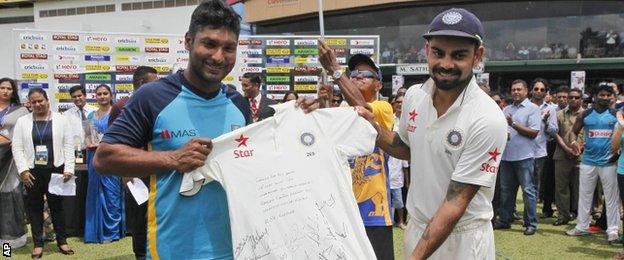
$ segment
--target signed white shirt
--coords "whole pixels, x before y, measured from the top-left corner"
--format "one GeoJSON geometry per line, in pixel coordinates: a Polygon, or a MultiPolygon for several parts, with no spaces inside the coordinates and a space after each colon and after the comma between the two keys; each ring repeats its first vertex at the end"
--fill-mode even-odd
{"type": "Polygon", "coordinates": [[[362,156],[372,152],[375,144],[376,132],[369,123],[357,115],[353,108],[340,108],[322,109],[306,115],[294,106],[294,101],[274,106],[276,113],[273,117],[226,134],[213,140],[214,147],[204,166],[193,172],[185,174],[180,192],[191,197],[202,185],[211,180],[219,181],[227,193],[232,234],[234,259],[255,259],[262,256],[268,259],[376,259],[366,234],[351,187],[352,183],[350,170],[347,159],[354,156],[362,156]]]}

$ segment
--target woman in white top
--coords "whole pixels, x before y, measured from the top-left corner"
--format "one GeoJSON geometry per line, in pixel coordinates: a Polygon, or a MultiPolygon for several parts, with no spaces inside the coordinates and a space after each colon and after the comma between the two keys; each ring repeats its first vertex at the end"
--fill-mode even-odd
{"type": "Polygon", "coordinates": [[[34,248],[31,255],[34,260],[42,257],[44,240],[42,236],[43,222],[44,194],[45,194],[51,213],[56,236],[57,246],[60,252],[67,255],[74,253],[66,243],[64,216],[62,205],[62,197],[48,192],[48,185],[53,173],[62,173],[64,181],[69,181],[73,175],[74,169],[74,151],[71,127],[67,118],[61,114],[51,111],[47,95],[43,89],[35,88],[29,90],[28,96],[34,112],[18,119],[14,129],[12,150],[16,166],[22,180],[26,187],[25,203],[27,214],[31,224],[31,231],[33,236],[34,248]]]}

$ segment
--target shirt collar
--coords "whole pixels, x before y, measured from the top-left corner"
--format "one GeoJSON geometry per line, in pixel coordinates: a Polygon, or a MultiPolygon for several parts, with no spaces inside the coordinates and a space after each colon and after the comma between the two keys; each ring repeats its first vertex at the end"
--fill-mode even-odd
{"type": "Polygon", "coordinates": [[[531,101],[527,98],[526,98],[518,105],[514,105],[516,104],[512,103],[512,106],[519,107],[524,107],[528,106],[531,101]]]}
{"type": "MultiPolygon", "coordinates": [[[[469,100],[473,95],[475,91],[474,90],[479,88],[476,82],[474,74],[468,84],[460,94],[453,104],[449,108],[449,110],[456,108],[460,106],[465,102],[469,100]]],[[[428,93],[432,98],[435,84],[432,78],[429,78],[421,87],[424,92],[428,93]]]]}

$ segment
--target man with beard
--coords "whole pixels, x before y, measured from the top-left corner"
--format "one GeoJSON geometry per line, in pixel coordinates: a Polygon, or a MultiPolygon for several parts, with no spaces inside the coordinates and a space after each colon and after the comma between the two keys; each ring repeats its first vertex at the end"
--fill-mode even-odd
{"type": "MultiPolygon", "coordinates": [[[[580,165],[578,214],[576,227],[565,233],[571,236],[578,236],[588,234],[588,229],[590,222],[590,211],[596,183],[599,177],[603,188],[606,204],[608,243],[615,243],[619,241],[620,205],[615,163],[618,157],[611,152],[610,141],[614,128],[617,123],[616,110],[610,107],[614,94],[612,86],[603,83],[597,87],[594,97],[595,101],[593,107],[584,111],[581,116],[574,123],[571,135],[571,140],[576,140],[580,129],[584,130],[584,140],[585,144],[580,165]]],[[[574,141],[570,144],[575,155],[580,154],[580,145],[574,141]]]]}
{"type": "Polygon", "coordinates": [[[526,227],[524,235],[532,235],[536,233],[538,223],[536,213],[537,193],[533,174],[534,170],[534,142],[540,130],[541,117],[539,107],[529,101],[527,97],[528,93],[528,84],[523,80],[516,80],[512,82],[511,91],[513,102],[503,110],[507,120],[509,137],[507,144],[508,149],[503,153],[500,171],[501,195],[501,203],[499,213],[499,221],[494,225],[494,229],[509,229],[511,225],[518,185],[522,186],[524,206],[524,223],[526,227]]]}
{"type": "MultiPolygon", "coordinates": [[[[491,203],[500,156],[504,149],[506,136],[504,115],[493,101],[478,86],[472,70],[480,61],[484,53],[483,40],[484,32],[481,22],[475,15],[463,9],[453,8],[439,14],[433,19],[428,32],[422,36],[427,40],[425,47],[431,79],[420,86],[411,86],[404,97],[398,132],[388,131],[376,123],[370,110],[363,109],[357,110],[374,125],[379,134],[377,144],[392,157],[410,161],[410,172],[412,181],[409,188],[406,208],[411,215],[405,234],[405,255],[413,259],[495,259],[494,236],[490,220],[493,216],[491,203]]],[[[349,95],[356,92],[344,92],[347,99],[354,97],[349,95]]]]}
{"type": "Polygon", "coordinates": [[[98,148],[94,161],[96,169],[101,172],[123,176],[145,177],[150,176],[149,186],[150,194],[148,204],[148,247],[147,257],[154,259],[233,259],[228,207],[224,189],[217,181],[204,186],[195,196],[189,197],[180,196],[178,192],[184,174],[203,166],[212,148],[211,139],[247,124],[250,120],[248,104],[239,93],[230,89],[220,81],[234,68],[241,18],[221,0],[208,0],[199,4],[192,14],[189,28],[185,36],[185,47],[189,52],[188,69],[176,73],[163,79],[146,84],[134,93],[119,116],[109,128],[98,148]],[[142,150],[149,144],[149,151],[142,150]]]}

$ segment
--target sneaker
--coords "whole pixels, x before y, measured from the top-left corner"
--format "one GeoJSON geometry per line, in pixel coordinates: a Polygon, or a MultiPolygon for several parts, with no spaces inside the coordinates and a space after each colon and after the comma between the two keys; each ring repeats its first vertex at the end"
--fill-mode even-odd
{"type": "Polygon", "coordinates": [[[619,235],[620,234],[614,233],[610,233],[612,234],[608,234],[607,239],[608,237],[608,243],[611,245],[620,245],[622,244],[622,240],[619,235]]]}
{"type": "Polygon", "coordinates": [[[566,235],[571,236],[583,236],[588,235],[590,234],[586,231],[583,231],[576,228],[574,228],[566,232],[566,235]]]}
{"type": "Polygon", "coordinates": [[[590,225],[588,229],[588,232],[591,234],[595,234],[599,233],[603,231],[601,227],[596,225],[590,225]]]}

